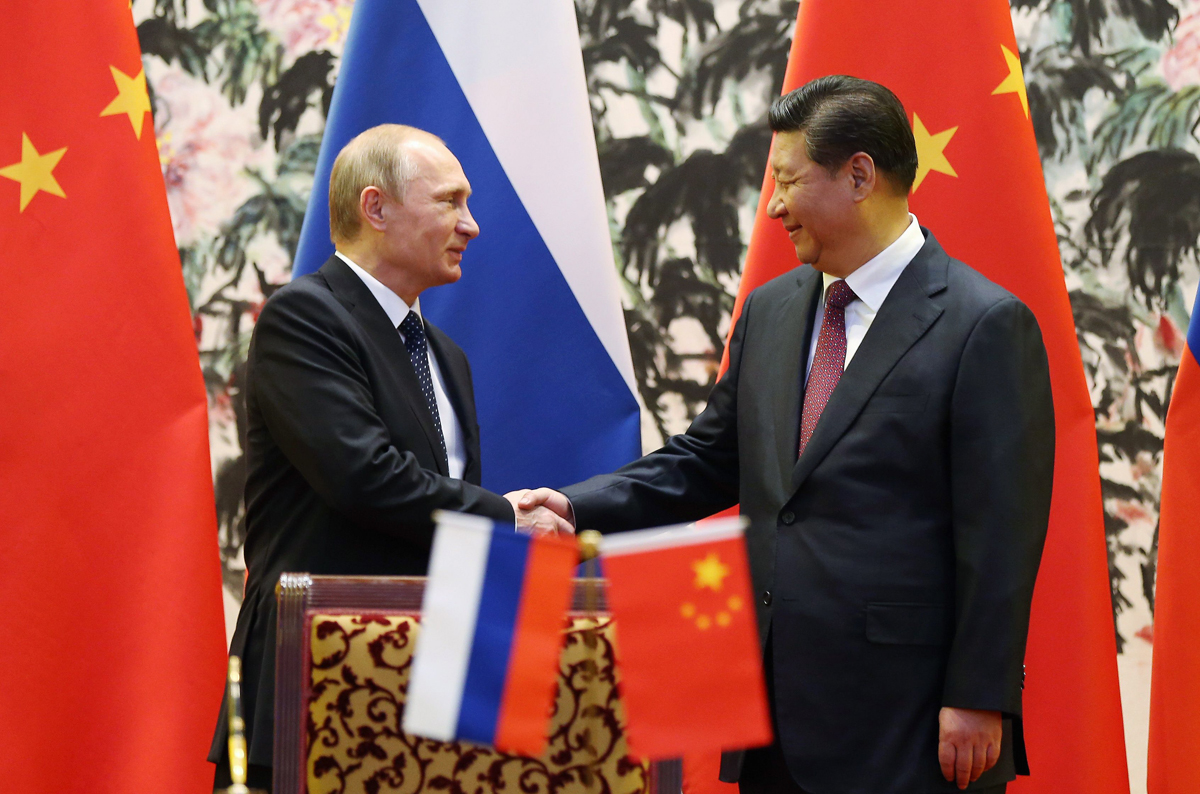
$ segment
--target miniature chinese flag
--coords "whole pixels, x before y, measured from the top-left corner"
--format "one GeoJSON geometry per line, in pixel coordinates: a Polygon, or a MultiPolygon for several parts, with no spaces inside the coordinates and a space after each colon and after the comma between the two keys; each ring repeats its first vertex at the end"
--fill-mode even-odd
{"type": "Polygon", "coordinates": [[[744,748],[769,744],[772,738],[744,537],[743,518],[713,520],[697,530],[684,527],[626,532],[604,538],[601,548],[605,573],[609,582],[609,605],[614,619],[622,701],[628,718],[627,736],[632,754],[653,759],[678,757],[686,751],[744,748]]]}

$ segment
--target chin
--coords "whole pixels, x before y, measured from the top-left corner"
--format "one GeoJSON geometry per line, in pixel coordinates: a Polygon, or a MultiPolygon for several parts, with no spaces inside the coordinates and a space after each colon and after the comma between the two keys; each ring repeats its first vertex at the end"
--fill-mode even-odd
{"type": "Polygon", "coordinates": [[[796,245],[795,248],[797,259],[804,264],[813,264],[817,258],[817,252],[807,246],[796,245]]]}

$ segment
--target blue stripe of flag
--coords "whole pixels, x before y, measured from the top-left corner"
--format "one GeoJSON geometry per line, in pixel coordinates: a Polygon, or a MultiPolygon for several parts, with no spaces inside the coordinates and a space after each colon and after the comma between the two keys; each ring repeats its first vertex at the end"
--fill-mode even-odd
{"type": "Polygon", "coordinates": [[[1192,355],[1200,362],[1200,288],[1198,288],[1197,294],[1193,306],[1187,336],[1187,344],[1192,355]]]}
{"type": "Polygon", "coordinates": [[[527,565],[530,537],[498,527],[492,533],[476,621],[475,632],[465,679],[456,735],[464,740],[493,744],[502,699],[527,565]]]}

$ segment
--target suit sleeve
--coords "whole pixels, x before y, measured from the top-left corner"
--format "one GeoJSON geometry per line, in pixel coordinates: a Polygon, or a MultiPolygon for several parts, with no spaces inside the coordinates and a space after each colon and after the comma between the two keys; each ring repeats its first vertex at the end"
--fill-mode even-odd
{"type": "Polygon", "coordinates": [[[267,303],[256,326],[250,358],[250,371],[257,406],[270,433],[286,458],[330,507],[360,525],[380,532],[427,541],[433,525],[431,513],[440,509],[473,513],[512,523],[513,508],[502,496],[424,468],[411,452],[397,447],[376,410],[368,375],[357,352],[353,333],[321,297],[304,291],[290,291],[267,303]]]}
{"type": "Polygon", "coordinates": [[[1054,417],[1050,375],[1044,344],[1034,315],[1021,301],[1010,297],[992,306],[981,318],[966,342],[953,391],[950,429],[955,570],[955,630],[949,656],[943,699],[944,706],[992,710],[1020,716],[1024,657],[1034,583],[1047,530],[1054,468],[1054,417]]]}
{"type": "Polygon", "coordinates": [[[562,490],[572,501],[578,528],[596,528],[604,533],[697,520],[733,506],[738,502],[739,468],[737,422],[737,397],[743,346],[750,320],[753,292],[747,299],[730,341],[730,367],[711,391],[706,407],[684,434],[671,437],[662,448],[607,475],[600,475],[562,490]]]}

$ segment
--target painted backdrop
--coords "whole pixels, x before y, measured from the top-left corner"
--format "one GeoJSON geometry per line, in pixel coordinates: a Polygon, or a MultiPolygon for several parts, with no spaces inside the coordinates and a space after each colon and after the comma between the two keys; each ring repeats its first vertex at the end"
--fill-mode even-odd
{"type": "MultiPolygon", "coordinates": [[[[1144,726],[1151,650],[1163,425],[1197,283],[1200,219],[1200,0],[1011,0],[1035,127],[1096,417],[1101,463],[1112,597],[1135,785],[1144,780],[1144,726]]],[[[787,0],[576,0],[583,54],[635,369],[644,404],[643,437],[646,449],[684,428],[701,408],[715,378],[771,140],[764,112],[781,85],[798,3],[787,0]]],[[[136,0],[134,7],[151,94],[161,159],[209,397],[213,466],[228,605],[235,609],[243,578],[244,361],[251,330],[264,299],[287,282],[353,0],[136,0]]]]}

